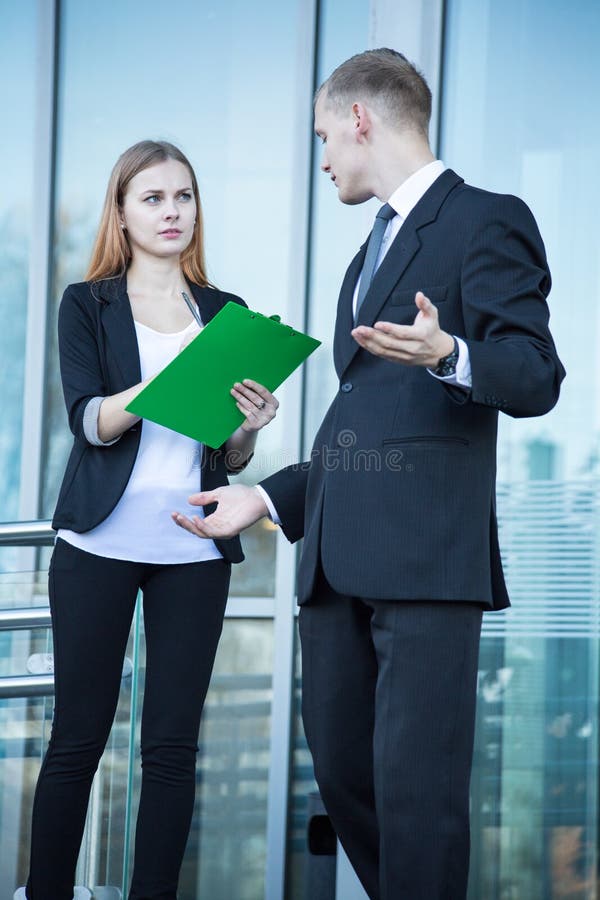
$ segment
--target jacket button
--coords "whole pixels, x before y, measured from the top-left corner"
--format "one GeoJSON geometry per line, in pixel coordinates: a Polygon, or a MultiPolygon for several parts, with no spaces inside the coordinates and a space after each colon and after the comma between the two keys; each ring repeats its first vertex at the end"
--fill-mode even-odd
{"type": "Polygon", "coordinates": [[[351,392],[353,388],[353,384],[351,382],[341,383],[341,391],[345,393],[351,392]]]}

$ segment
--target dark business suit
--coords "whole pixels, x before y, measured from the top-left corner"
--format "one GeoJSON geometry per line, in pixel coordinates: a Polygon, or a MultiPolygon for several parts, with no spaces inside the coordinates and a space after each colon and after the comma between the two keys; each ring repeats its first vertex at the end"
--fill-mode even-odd
{"type": "Polygon", "coordinates": [[[458,900],[465,894],[468,865],[468,790],[472,745],[480,609],[501,609],[509,604],[501,566],[495,509],[497,411],[516,416],[542,415],[555,404],[564,373],[548,329],[547,296],[551,283],[543,245],[531,213],[520,200],[468,187],[452,170],[445,170],[412,210],[376,273],[360,311],[358,323],[370,325],[379,320],[408,325],[416,318],[415,293],[421,289],[439,310],[440,328],[467,341],[472,371],[470,394],[437,381],[423,368],[398,365],[365,351],[351,338],[353,292],[364,261],[364,245],[350,265],[340,292],[333,349],[340,387],[317,434],[310,462],[285,469],[263,482],[290,541],[305,536],[298,583],[303,654],[304,717],[318,781],[333,823],[371,897],[387,900],[458,900]]]}

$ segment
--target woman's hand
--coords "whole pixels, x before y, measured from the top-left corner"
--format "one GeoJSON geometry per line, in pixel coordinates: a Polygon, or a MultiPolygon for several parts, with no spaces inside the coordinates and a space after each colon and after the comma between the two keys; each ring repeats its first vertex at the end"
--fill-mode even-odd
{"type": "Polygon", "coordinates": [[[275,417],[279,404],[273,394],[265,387],[250,379],[244,379],[243,383],[236,382],[231,391],[238,408],[246,418],[240,427],[244,431],[250,433],[257,432],[266,425],[275,417]]]}

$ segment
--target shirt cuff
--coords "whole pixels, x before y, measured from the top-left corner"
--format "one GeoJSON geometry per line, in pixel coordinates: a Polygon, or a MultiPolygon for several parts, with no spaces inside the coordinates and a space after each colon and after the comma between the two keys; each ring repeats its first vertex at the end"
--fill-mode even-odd
{"type": "Polygon", "coordinates": [[[444,377],[435,375],[432,369],[428,369],[429,374],[441,382],[458,387],[469,392],[472,387],[472,378],[469,353],[468,347],[464,340],[455,336],[459,348],[459,352],[456,369],[455,373],[444,377]]]}
{"type": "Polygon", "coordinates": [[[264,489],[259,485],[255,485],[255,489],[259,492],[266,505],[268,509],[269,516],[273,523],[279,526],[281,525],[281,521],[279,517],[271,499],[264,489]]]}
{"type": "Polygon", "coordinates": [[[85,437],[89,443],[95,446],[109,446],[115,443],[120,439],[121,435],[109,441],[103,442],[98,435],[98,421],[100,408],[102,403],[105,398],[101,396],[91,398],[86,406],[83,415],[83,429],[85,437]]]}

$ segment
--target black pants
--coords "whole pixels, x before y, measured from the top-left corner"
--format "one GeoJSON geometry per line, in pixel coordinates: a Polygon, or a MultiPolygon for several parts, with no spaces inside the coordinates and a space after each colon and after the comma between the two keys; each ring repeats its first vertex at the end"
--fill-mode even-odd
{"type": "Polygon", "coordinates": [[[27,887],[28,900],[72,900],[76,864],[81,843],[92,780],[109,735],[118,700],[123,661],[138,590],[142,588],[147,657],[141,733],[142,784],[137,823],[134,868],[129,900],[174,900],[194,804],[196,758],[199,723],[221,631],[230,576],[230,565],[222,560],[176,565],[153,565],[101,558],[58,540],[51,560],[49,579],[55,661],[55,711],[48,750],[41,769],[34,799],[30,875],[27,887]]]}
{"type": "Polygon", "coordinates": [[[321,576],[313,601],[300,609],[303,674],[303,720],[323,801],[338,836],[371,900],[462,900],[466,896],[469,860],[469,785],[473,744],[478,652],[482,610],[473,604],[375,601],[338,595],[321,576]]]}

